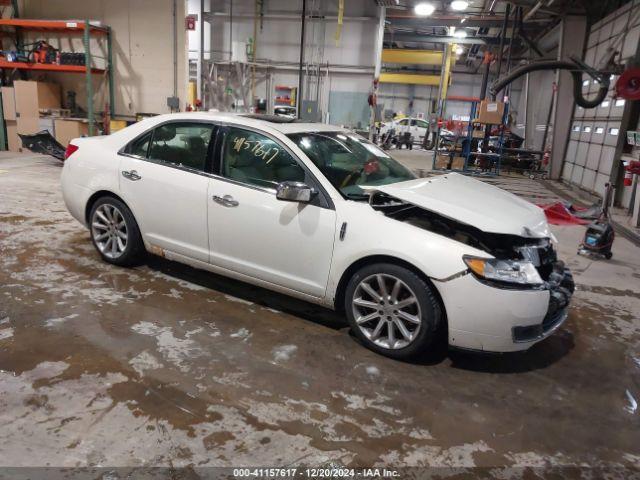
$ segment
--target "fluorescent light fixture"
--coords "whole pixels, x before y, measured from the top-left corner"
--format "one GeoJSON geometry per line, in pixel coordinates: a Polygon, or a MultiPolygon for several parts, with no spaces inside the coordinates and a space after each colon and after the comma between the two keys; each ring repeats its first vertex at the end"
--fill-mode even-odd
{"type": "Polygon", "coordinates": [[[455,51],[457,55],[462,55],[460,54],[464,53],[464,48],[461,46],[457,46],[455,51]]]}
{"type": "Polygon", "coordinates": [[[414,10],[415,14],[419,16],[428,16],[432,14],[435,10],[435,6],[430,3],[420,3],[416,5],[415,4],[414,10]]]}
{"type": "Polygon", "coordinates": [[[468,6],[468,2],[464,0],[453,0],[455,1],[451,2],[450,6],[452,10],[461,11],[465,10],[468,6]]]}
{"type": "Polygon", "coordinates": [[[464,30],[456,30],[454,34],[453,33],[454,37],[459,38],[466,38],[467,36],[467,32],[464,30]]]}

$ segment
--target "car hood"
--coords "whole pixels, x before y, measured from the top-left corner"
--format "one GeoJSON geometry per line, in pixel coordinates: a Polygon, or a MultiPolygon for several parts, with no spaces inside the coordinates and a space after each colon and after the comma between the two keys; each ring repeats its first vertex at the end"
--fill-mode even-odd
{"type": "Polygon", "coordinates": [[[553,238],[543,210],[535,205],[497,187],[457,173],[451,173],[445,175],[423,178],[382,186],[376,186],[375,190],[403,201],[477,228],[485,232],[514,235],[532,238],[553,238]]]}

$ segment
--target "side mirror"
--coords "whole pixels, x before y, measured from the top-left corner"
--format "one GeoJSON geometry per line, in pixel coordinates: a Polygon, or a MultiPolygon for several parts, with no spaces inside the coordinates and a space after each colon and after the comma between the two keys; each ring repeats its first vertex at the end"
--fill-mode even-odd
{"type": "Polygon", "coordinates": [[[316,193],[314,189],[302,182],[290,181],[286,181],[278,184],[276,190],[276,198],[280,200],[305,203],[310,202],[312,198],[316,193]]]}

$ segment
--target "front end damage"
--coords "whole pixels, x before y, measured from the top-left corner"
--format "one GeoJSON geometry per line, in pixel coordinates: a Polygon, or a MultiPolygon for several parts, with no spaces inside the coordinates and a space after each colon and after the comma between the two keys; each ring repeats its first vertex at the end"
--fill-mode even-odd
{"type": "MultiPolygon", "coordinates": [[[[474,341],[464,340],[462,347],[496,351],[509,351],[525,349],[549,335],[559,327],[567,317],[567,311],[575,286],[571,272],[558,257],[552,241],[549,237],[540,238],[488,232],[381,192],[371,192],[370,201],[371,207],[389,217],[449,238],[485,252],[497,259],[509,261],[528,261],[535,267],[542,282],[536,285],[521,285],[478,278],[470,268],[447,279],[431,279],[441,286],[449,283],[458,285],[462,282],[452,281],[461,276],[467,277],[464,283],[468,289],[479,284],[483,287],[479,291],[485,299],[480,299],[455,287],[464,302],[474,301],[477,307],[486,301],[487,308],[502,308],[502,312],[493,314],[493,319],[508,317],[501,327],[496,320],[484,331],[482,325],[471,326],[463,321],[452,323],[449,317],[449,325],[455,327],[468,338],[471,330],[480,332],[474,341]],[[512,297],[521,307],[511,307],[507,304],[512,297]],[[522,310],[526,304],[531,306],[532,314],[522,310]],[[545,302],[544,308],[539,308],[540,302],[545,302]],[[530,303],[534,297],[538,299],[534,303],[530,303]],[[501,346],[501,342],[510,344],[501,346]]],[[[460,316],[463,308],[447,308],[448,313],[460,316]]],[[[469,309],[468,314],[479,320],[479,312],[469,309]]],[[[451,301],[460,303],[460,299],[452,295],[451,301]]],[[[443,299],[450,296],[445,293],[443,299]]],[[[442,292],[448,289],[440,288],[442,292]]]]}

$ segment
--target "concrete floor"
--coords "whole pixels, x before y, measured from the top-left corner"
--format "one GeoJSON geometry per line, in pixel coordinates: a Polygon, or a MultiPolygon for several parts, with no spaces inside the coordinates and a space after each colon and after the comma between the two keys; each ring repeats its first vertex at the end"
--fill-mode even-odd
{"type": "MultiPolygon", "coordinates": [[[[524,354],[490,356],[452,352],[439,358],[413,363],[395,362],[364,349],[351,338],[343,322],[331,312],[260,289],[157,258],[136,269],[115,268],[102,262],[90,243],[88,232],[67,214],[59,190],[60,163],[48,157],[3,155],[0,164],[0,466],[157,466],[320,465],[329,462],[350,466],[538,467],[540,473],[557,466],[640,467],[640,260],[639,249],[623,238],[616,239],[612,261],[595,261],[575,255],[583,227],[554,227],[562,255],[574,272],[578,287],[569,319],[556,334],[524,354]]],[[[530,199],[553,197],[536,182],[515,179],[504,184],[530,199]]],[[[487,477],[505,478],[498,470],[488,470],[487,477]]]]}

